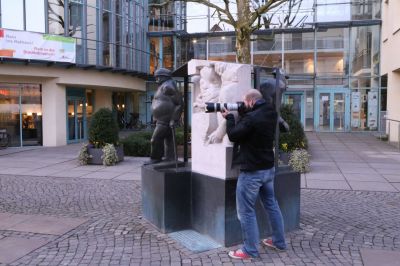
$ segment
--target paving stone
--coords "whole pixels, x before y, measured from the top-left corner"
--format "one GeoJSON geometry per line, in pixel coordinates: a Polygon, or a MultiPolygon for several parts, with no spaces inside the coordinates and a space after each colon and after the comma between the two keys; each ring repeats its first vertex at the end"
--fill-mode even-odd
{"type": "Polygon", "coordinates": [[[237,265],[333,265],[361,265],[360,248],[378,248],[400,252],[400,226],[398,220],[400,193],[368,191],[360,191],[325,189],[301,189],[301,224],[299,229],[287,234],[288,251],[279,253],[260,246],[261,259],[239,261],[231,259],[227,256],[227,251],[241,247],[220,248],[201,253],[194,253],[181,246],[172,239],[156,230],[142,218],[140,181],[109,180],[95,179],[0,175],[0,221],[12,215],[16,217],[45,216],[65,218],[85,219],[86,222],[63,233],[58,237],[41,233],[29,233],[0,229],[0,241],[9,237],[17,237],[27,239],[42,239],[46,242],[40,247],[30,253],[9,262],[10,265],[168,265],[237,265]]]}

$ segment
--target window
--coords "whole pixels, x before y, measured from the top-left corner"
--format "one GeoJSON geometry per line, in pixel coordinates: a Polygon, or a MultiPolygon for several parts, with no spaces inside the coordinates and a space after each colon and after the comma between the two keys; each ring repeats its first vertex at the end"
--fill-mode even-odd
{"type": "Polygon", "coordinates": [[[44,0],[1,0],[1,26],[8,29],[23,30],[37,32],[45,32],[44,0]]]}
{"type": "Polygon", "coordinates": [[[23,0],[2,0],[1,3],[1,16],[2,14],[1,20],[2,26],[3,28],[19,30],[24,30],[23,5],[23,0]]]}
{"type": "Polygon", "coordinates": [[[64,5],[59,2],[60,1],[54,0],[48,0],[48,15],[49,33],[52,34],[60,35],[64,35],[64,26],[65,28],[64,20],[65,22],[64,13],[64,5]]]}

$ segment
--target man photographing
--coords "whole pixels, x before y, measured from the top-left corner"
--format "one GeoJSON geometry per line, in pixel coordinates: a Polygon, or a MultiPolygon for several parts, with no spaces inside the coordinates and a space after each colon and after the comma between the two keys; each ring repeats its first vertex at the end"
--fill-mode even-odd
{"type": "Polygon", "coordinates": [[[261,242],[267,246],[279,250],[286,250],[286,244],[284,234],[284,227],[282,215],[278,204],[275,198],[274,187],[274,180],[275,174],[273,145],[277,118],[277,114],[272,103],[266,102],[258,90],[250,89],[244,97],[244,102],[248,111],[241,116],[236,124],[234,115],[226,111],[222,112],[223,117],[227,120],[227,133],[229,140],[235,143],[234,152],[233,164],[241,166],[237,184],[236,195],[237,214],[241,224],[242,234],[244,243],[242,249],[228,252],[230,257],[238,259],[246,259],[259,256],[258,250],[259,236],[259,232],[256,218],[255,205],[258,195],[259,195],[263,205],[268,214],[272,230],[272,239],[265,239],[261,242]]]}

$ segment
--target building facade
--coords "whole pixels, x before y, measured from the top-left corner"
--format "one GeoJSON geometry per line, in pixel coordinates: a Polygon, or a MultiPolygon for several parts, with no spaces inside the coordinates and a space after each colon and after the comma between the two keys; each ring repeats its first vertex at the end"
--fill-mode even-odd
{"type": "Polygon", "coordinates": [[[389,141],[400,144],[400,106],[398,102],[400,98],[400,52],[397,50],[400,45],[400,18],[397,11],[400,10],[400,1],[384,0],[382,4],[382,59],[381,70],[382,78],[385,82],[387,86],[387,111],[385,123],[387,133],[389,137],[389,141]]]}
{"type": "MultiPolygon", "coordinates": [[[[292,2],[297,4],[290,12],[287,6],[266,14],[271,21],[269,28],[259,30],[254,33],[251,48],[251,63],[255,65],[284,68],[289,77],[289,86],[282,99],[284,103],[292,105],[299,119],[307,131],[339,132],[379,130],[381,126],[380,118],[386,107],[386,92],[381,85],[379,62],[380,56],[381,0],[359,0],[355,1],[333,0],[305,0],[292,2]],[[282,24],[286,17],[290,24],[282,24]]],[[[189,2],[185,8],[175,2],[174,5],[159,7],[150,5],[150,21],[149,34],[151,51],[150,72],[161,66],[173,69],[192,59],[202,59],[235,62],[235,38],[232,26],[218,22],[218,16],[205,6],[189,2]]]]}
{"type": "Polygon", "coordinates": [[[92,113],[104,106],[112,109],[122,129],[126,126],[130,116],[145,116],[146,105],[145,100],[146,81],[149,77],[149,45],[147,35],[148,24],[147,20],[148,4],[145,0],[0,0],[1,17],[0,26],[0,129],[5,129],[11,137],[11,146],[22,146],[33,145],[56,146],[87,140],[87,133],[92,113]]]}

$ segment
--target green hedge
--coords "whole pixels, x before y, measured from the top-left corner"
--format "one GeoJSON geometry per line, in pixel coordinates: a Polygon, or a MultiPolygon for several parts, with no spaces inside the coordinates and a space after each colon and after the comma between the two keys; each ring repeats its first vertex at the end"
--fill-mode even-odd
{"type": "Polygon", "coordinates": [[[279,141],[280,145],[280,149],[286,152],[290,152],[296,149],[307,149],[308,145],[306,136],[302,124],[294,113],[291,105],[283,105],[281,108],[281,117],[288,123],[290,130],[286,133],[281,133],[279,141]]]}
{"type": "MultiPolygon", "coordinates": [[[[133,133],[121,141],[123,145],[124,149],[124,154],[127,156],[135,156],[146,157],[150,156],[151,148],[151,138],[154,131],[139,131],[133,133]]],[[[179,127],[181,128],[177,128],[175,132],[177,145],[183,145],[184,141],[183,134],[183,128],[179,127]]]]}

